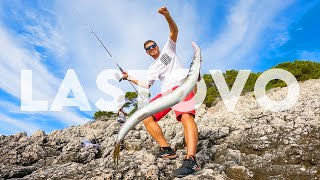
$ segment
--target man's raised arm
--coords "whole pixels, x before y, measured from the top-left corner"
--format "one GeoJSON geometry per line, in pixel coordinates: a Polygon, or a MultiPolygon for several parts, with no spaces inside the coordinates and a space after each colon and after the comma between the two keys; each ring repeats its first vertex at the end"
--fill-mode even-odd
{"type": "Polygon", "coordinates": [[[169,12],[166,7],[163,7],[159,9],[158,12],[163,15],[166,19],[168,23],[170,30],[169,38],[170,37],[175,43],[177,40],[178,32],[178,28],[176,24],[172,18],[169,12]]]}

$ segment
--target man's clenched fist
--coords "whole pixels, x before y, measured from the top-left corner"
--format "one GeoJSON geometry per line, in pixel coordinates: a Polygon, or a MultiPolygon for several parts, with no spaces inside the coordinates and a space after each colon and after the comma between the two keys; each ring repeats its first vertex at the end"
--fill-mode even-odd
{"type": "Polygon", "coordinates": [[[169,16],[169,13],[168,9],[164,6],[165,7],[161,7],[158,11],[159,13],[165,16],[169,16]]]}

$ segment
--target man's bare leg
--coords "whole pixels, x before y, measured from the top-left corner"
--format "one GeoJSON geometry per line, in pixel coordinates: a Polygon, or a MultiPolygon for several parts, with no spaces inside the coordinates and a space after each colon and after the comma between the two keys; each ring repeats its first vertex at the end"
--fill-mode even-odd
{"type": "Polygon", "coordinates": [[[182,114],[181,117],[181,121],[183,125],[184,129],[184,134],[186,142],[187,148],[187,156],[190,155],[195,156],[197,148],[198,140],[198,131],[196,123],[194,122],[194,118],[192,115],[188,114],[182,114]]]}
{"type": "Polygon", "coordinates": [[[143,122],[146,128],[149,133],[157,142],[160,146],[161,147],[169,147],[169,145],[166,140],[160,127],[157,122],[156,122],[152,116],[149,117],[142,121],[143,122]]]}

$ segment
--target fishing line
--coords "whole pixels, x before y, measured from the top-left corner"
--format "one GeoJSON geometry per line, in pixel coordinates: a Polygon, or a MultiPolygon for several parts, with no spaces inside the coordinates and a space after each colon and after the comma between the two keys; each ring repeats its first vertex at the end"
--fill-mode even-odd
{"type": "MultiPolygon", "coordinates": [[[[105,50],[106,50],[108,54],[111,58],[111,61],[116,64],[116,65],[122,73],[123,72],[125,71],[120,67],[118,63],[113,60],[113,57],[109,50],[108,50],[104,44],[101,40],[93,30],[89,24],[87,23],[86,22],[81,16],[78,11],[74,8],[73,8],[76,13],[79,17],[80,19],[83,23],[96,38],[100,43],[105,50]]],[[[134,85],[133,85],[131,81],[128,81],[130,84],[134,89],[138,95],[139,95],[138,91],[134,85]]],[[[123,80],[123,78],[120,78],[119,82],[123,80]]],[[[141,98],[143,99],[142,96],[141,98]]]]}

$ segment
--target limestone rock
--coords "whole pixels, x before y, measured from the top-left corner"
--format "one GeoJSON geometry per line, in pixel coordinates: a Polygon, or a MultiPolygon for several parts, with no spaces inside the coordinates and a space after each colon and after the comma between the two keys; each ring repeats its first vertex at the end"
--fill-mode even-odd
{"type": "MultiPolygon", "coordinates": [[[[214,179],[218,180],[231,179],[317,179],[320,175],[320,80],[309,80],[299,84],[301,89],[299,100],[291,109],[280,112],[273,112],[263,109],[257,102],[251,92],[241,96],[233,112],[228,112],[223,102],[219,99],[213,107],[207,108],[203,105],[198,109],[195,120],[198,126],[199,134],[199,139],[196,157],[201,170],[195,174],[187,176],[183,179],[214,179]]],[[[186,154],[186,148],[182,124],[176,121],[174,113],[170,112],[167,116],[162,119],[159,123],[170,145],[175,148],[178,155],[177,159],[171,160],[156,158],[155,154],[160,148],[148,133],[142,123],[138,124],[135,128],[128,133],[123,144],[118,169],[113,162],[114,141],[121,126],[113,118],[103,117],[80,126],[72,126],[66,129],[53,131],[47,135],[42,131],[37,131],[31,137],[24,132],[8,136],[0,136],[0,179],[16,178],[25,179],[140,179],[174,179],[170,173],[180,166],[183,159],[186,154]],[[94,144],[99,144],[99,148],[92,146],[84,146],[80,143],[83,138],[94,144]]],[[[282,99],[286,96],[287,88],[275,88],[266,93],[272,99],[282,99]]]]}

